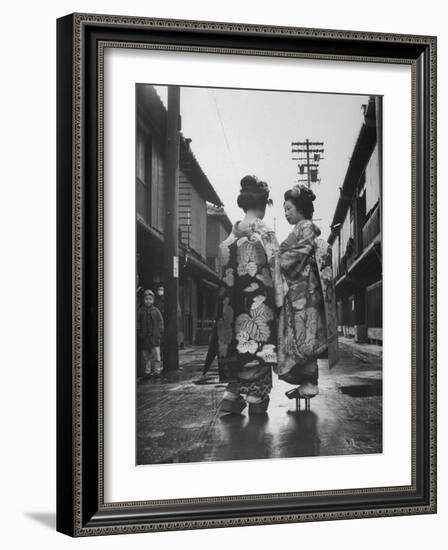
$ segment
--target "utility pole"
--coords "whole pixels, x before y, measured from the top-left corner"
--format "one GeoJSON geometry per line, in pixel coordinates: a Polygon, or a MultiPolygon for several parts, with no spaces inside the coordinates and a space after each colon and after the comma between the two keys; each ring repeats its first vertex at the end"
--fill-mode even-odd
{"type": "Polygon", "coordinates": [[[293,160],[297,160],[299,169],[298,176],[298,183],[305,183],[309,189],[313,183],[320,183],[321,180],[318,177],[319,164],[323,157],[324,150],[323,146],[323,142],[312,142],[307,137],[306,141],[298,142],[292,142],[292,151],[293,155],[298,155],[292,157],[293,160]]]}
{"type": "Polygon", "coordinates": [[[309,155],[310,157],[309,145],[309,141],[307,137],[306,142],[306,146],[307,166],[307,178],[308,188],[312,187],[311,186],[310,173],[310,160],[309,155]]]}
{"type": "Polygon", "coordinates": [[[179,366],[178,333],[179,283],[179,261],[178,208],[179,168],[180,134],[180,86],[168,86],[168,102],[166,136],[166,178],[164,183],[165,191],[164,248],[164,312],[165,330],[163,346],[163,356],[164,370],[176,370],[179,366]]]}

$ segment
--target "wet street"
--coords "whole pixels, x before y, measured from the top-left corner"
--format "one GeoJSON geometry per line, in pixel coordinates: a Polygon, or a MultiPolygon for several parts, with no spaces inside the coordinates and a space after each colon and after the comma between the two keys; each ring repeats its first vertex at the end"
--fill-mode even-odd
{"type": "Polygon", "coordinates": [[[181,351],[179,371],[163,374],[160,379],[143,380],[137,384],[137,464],[192,462],[310,456],[324,456],[382,452],[382,390],[381,347],[367,345],[359,346],[347,340],[340,343],[341,361],[330,371],[326,360],[319,360],[319,395],[311,400],[311,410],[295,411],[295,401],[287,398],[284,392],[294,387],[281,381],[274,375],[269,408],[267,414],[248,416],[246,408],[240,416],[219,413],[219,406],[226,383],[219,383],[216,361],[212,366],[204,383],[200,381],[206,350],[203,346],[181,351]]]}

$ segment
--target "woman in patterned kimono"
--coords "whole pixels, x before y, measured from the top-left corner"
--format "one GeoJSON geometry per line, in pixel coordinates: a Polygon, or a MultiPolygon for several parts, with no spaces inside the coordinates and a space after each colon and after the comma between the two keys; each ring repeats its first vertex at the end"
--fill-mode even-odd
{"type": "Polygon", "coordinates": [[[284,207],[286,220],[294,226],[293,231],[280,246],[278,260],[283,279],[285,297],[279,320],[278,348],[278,361],[276,372],[282,380],[299,386],[285,393],[290,399],[295,398],[297,405],[299,398],[304,398],[308,409],[312,397],[318,394],[318,369],[317,358],[328,353],[330,368],[338,361],[337,324],[331,253],[328,243],[319,237],[320,229],[312,222],[314,194],[311,189],[301,185],[288,190],[284,196],[284,207]]]}
{"type": "Polygon", "coordinates": [[[237,202],[245,213],[244,219],[235,224],[230,235],[220,245],[220,255],[222,270],[222,284],[218,304],[217,334],[218,338],[218,359],[220,368],[229,382],[220,406],[221,412],[240,414],[249,403],[249,414],[262,413],[266,412],[269,402],[269,395],[272,385],[272,366],[276,364],[277,360],[276,288],[280,288],[277,281],[280,275],[276,271],[276,257],[278,250],[278,244],[273,230],[263,222],[267,204],[272,204],[267,184],[258,180],[255,176],[246,176],[240,181],[241,189],[237,202]]]}

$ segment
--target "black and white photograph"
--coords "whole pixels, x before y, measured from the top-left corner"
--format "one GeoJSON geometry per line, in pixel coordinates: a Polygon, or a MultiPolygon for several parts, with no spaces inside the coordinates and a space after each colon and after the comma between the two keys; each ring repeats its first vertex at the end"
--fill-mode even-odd
{"type": "Polygon", "coordinates": [[[443,162],[448,140],[448,39],[444,3],[432,0],[418,6],[380,0],[368,5],[352,0],[309,2],[121,1],[7,3],[3,39],[2,127],[6,136],[2,169],[2,400],[2,545],[5,549],[72,550],[76,544],[91,549],[271,550],[286,544],[309,549],[388,550],[394,540],[405,550],[440,549],[448,521],[448,478],[443,467],[448,456],[447,401],[448,369],[443,367],[443,335],[448,328],[448,263],[443,245],[448,223],[443,207],[448,201],[448,163],[443,162]]]}
{"type": "Polygon", "coordinates": [[[374,95],[339,94],[297,91],[195,87],[146,82],[136,84],[135,136],[136,302],[135,311],[136,465],[371,454],[383,452],[382,377],[383,310],[382,303],[382,96],[374,95]]]}

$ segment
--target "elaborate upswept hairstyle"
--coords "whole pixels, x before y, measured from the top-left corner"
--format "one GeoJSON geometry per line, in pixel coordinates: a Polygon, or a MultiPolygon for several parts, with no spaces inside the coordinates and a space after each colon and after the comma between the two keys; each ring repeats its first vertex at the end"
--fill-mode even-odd
{"type": "Polygon", "coordinates": [[[269,198],[269,188],[266,182],[260,181],[255,175],[249,175],[242,178],[240,182],[241,189],[237,201],[238,206],[245,212],[252,209],[264,209],[268,205],[272,205],[272,199],[269,198]]]}
{"type": "Polygon", "coordinates": [[[301,211],[303,215],[306,219],[312,219],[314,211],[313,201],[314,201],[316,197],[312,190],[304,185],[295,185],[293,188],[285,192],[284,197],[285,202],[289,200],[289,201],[293,203],[297,210],[301,211]]]}

